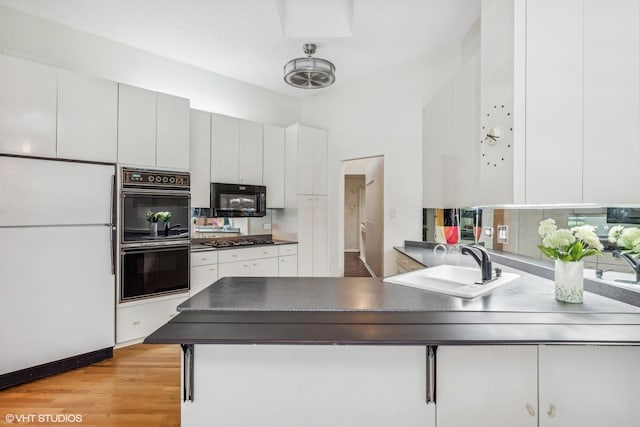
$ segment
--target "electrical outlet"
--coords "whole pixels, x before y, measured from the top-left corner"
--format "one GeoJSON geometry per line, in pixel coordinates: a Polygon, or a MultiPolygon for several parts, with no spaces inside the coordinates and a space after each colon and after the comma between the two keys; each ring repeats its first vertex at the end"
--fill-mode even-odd
{"type": "Polygon", "coordinates": [[[506,225],[498,225],[497,230],[497,242],[503,244],[509,243],[508,242],[508,226],[506,225]]]}
{"type": "Polygon", "coordinates": [[[266,230],[271,230],[271,223],[267,223],[263,224],[263,229],[266,230]]]}
{"type": "Polygon", "coordinates": [[[483,227],[484,236],[488,238],[492,238],[493,236],[493,227],[483,227]]]}

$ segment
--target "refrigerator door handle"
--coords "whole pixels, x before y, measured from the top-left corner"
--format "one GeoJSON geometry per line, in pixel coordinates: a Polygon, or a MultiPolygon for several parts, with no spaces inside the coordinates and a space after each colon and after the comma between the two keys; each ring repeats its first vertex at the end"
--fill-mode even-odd
{"type": "Polygon", "coordinates": [[[116,208],[117,204],[116,195],[117,197],[116,184],[116,176],[115,173],[112,177],[111,190],[111,200],[110,213],[111,221],[110,225],[111,241],[111,270],[113,275],[117,274],[116,273],[116,260],[117,238],[116,221],[117,213],[116,208]]]}

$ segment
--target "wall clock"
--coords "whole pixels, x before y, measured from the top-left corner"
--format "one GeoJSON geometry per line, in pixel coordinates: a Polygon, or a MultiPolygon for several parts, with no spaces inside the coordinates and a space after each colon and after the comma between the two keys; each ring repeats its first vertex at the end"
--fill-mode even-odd
{"type": "Polygon", "coordinates": [[[504,104],[494,104],[486,108],[481,117],[481,138],[480,143],[481,163],[482,167],[489,168],[496,168],[505,164],[512,158],[513,132],[513,117],[510,108],[504,104]]]}

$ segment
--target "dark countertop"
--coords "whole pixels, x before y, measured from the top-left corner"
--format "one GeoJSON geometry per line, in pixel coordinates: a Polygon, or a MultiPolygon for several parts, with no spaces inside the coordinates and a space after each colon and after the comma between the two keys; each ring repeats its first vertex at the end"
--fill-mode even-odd
{"type": "MultiPolygon", "coordinates": [[[[297,244],[297,241],[293,241],[273,240],[273,244],[256,245],[236,246],[232,246],[220,248],[217,248],[201,244],[202,243],[194,243],[192,240],[191,247],[191,252],[209,251],[213,251],[233,249],[240,249],[252,247],[268,246],[272,246],[276,245],[277,246],[282,245],[297,244]]],[[[202,238],[197,240],[203,240],[202,238]]]]}
{"type": "MultiPolygon", "coordinates": [[[[180,305],[178,309],[181,313],[146,339],[146,343],[212,344],[216,343],[311,344],[408,344],[412,345],[443,344],[588,343],[625,343],[640,344],[640,308],[588,292],[582,304],[569,304],[555,301],[553,281],[502,265],[505,271],[516,272],[522,276],[487,295],[471,299],[457,298],[403,286],[388,284],[373,278],[229,278],[223,278],[180,305]]],[[[468,264],[468,256],[450,255],[448,261],[468,264]]]]}

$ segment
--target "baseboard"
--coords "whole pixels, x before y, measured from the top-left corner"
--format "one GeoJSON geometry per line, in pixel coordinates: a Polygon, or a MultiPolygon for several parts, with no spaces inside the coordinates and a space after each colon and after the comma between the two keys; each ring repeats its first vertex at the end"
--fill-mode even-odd
{"type": "Polygon", "coordinates": [[[64,359],[0,375],[0,390],[67,371],[76,368],[90,365],[112,357],[113,357],[113,347],[109,347],[103,349],[78,355],[64,359]]]}
{"type": "Polygon", "coordinates": [[[361,251],[358,249],[345,249],[344,252],[353,253],[358,253],[361,251]]]}
{"type": "Polygon", "coordinates": [[[146,337],[141,337],[143,338],[138,338],[127,341],[120,342],[115,345],[114,349],[118,349],[134,345],[143,343],[143,342],[146,337]]]}

